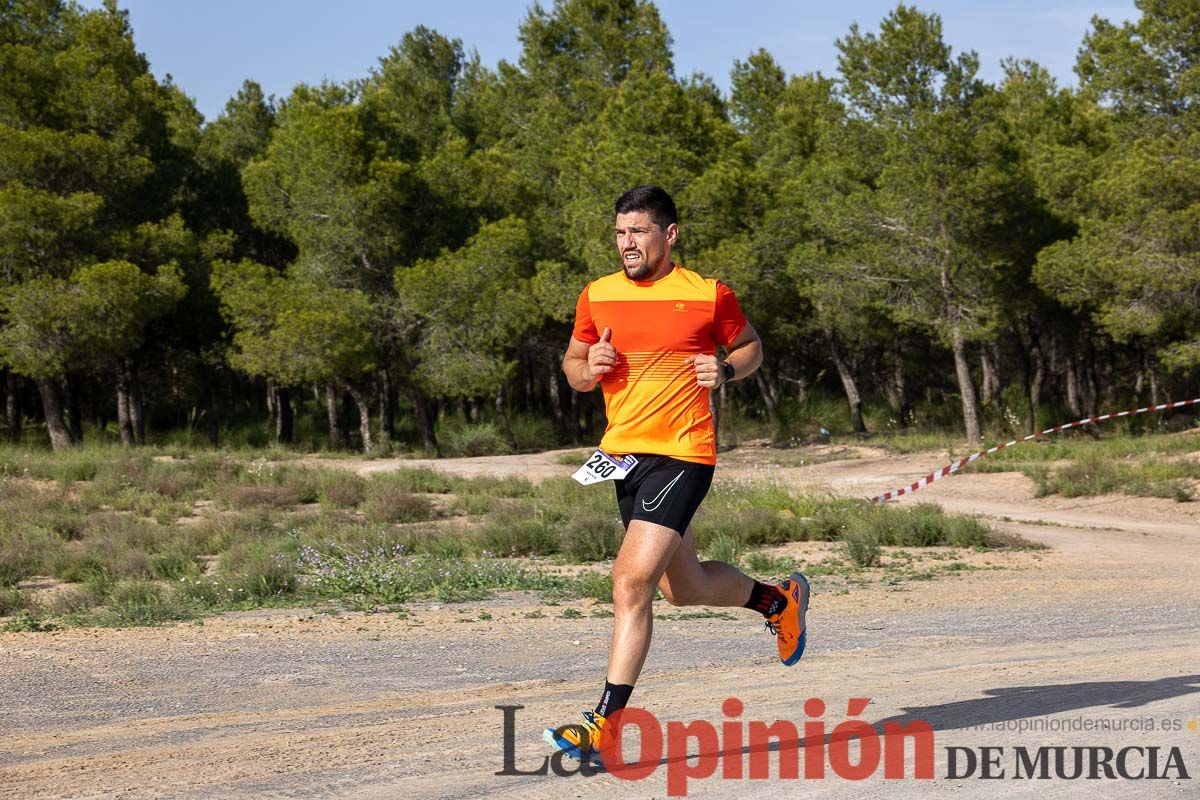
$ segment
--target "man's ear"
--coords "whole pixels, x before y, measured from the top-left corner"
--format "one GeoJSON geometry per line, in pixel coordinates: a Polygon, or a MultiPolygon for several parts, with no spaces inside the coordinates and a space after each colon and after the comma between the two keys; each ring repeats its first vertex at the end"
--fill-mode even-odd
{"type": "Polygon", "coordinates": [[[669,244],[673,245],[677,240],[679,231],[677,223],[672,223],[667,226],[665,230],[667,238],[669,244]]]}

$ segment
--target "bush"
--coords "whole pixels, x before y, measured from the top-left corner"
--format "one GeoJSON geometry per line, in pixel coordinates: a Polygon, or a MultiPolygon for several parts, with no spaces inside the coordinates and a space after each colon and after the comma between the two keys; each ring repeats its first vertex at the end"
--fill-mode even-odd
{"type": "Polygon", "coordinates": [[[574,586],[571,588],[573,593],[581,597],[590,597],[606,603],[612,603],[613,582],[610,574],[588,570],[578,575],[574,586]]]}
{"type": "Polygon", "coordinates": [[[537,494],[537,489],[528,479],[518,476],[505,476],[501,477],[484,477],[469,479],[457,479],[452,483],[453,491],[457,494],[504,498],[518,498],[531,497],[537,494]]]}
{"type": "Polygon", "coordinates": [[[580,563],[603,561],[615,557],[625,533],[619,518],[614,518],[612,512],[607,513],[590,511],[585,511],[571,519],[560,529],[560,548],[563,554],[572,561],[580,563]]]}
{"type": "Polygon", "coordinates": [[[222,552],[235,542],[247,539],[259,539],[277,533],[270,510],[260,509],[252,512],[232,513],[226,512],[205,516],[200,522],[189,525],[176,532],[177,537],[189,543],[190,549],[198,555],[212,555],[222,552]]]}
{"type": "Polygon", "coordinates": [[[509,414],[509,421],[516,447],[520,451],[543,451],[553,448],[557,443],[557,434],[553,423],[549,418],[542,416],[509,414]]]}
{"type": "Polygon", "coordinates": [[[0,616],[7,616],[21,610],[26,609],[30,606],[30,601],[28,595],[14,586],[0,589],[0,616]]]}
{"type": "Polygon", "coordinates": [[[274,476],[281,485],[289,487],[295,491],[298,503],[314,503],[319,501],[322,489],[323,471],[320,471],[302,467],[292,467],[288,466],[280,469],[274,476]]]}
{"type": "Polygon", "coordinates": [[[81,581],[101,573],[110,579],[127,578],[146,578],[152,575],[149,559],[150,554],[158,551],[164,532],[158,528],[128,515],[111,512],[102,512],[88,517],[80,540],[67,542],[57,552],[50,554],[48,566],[52,574],[66,581],[81,581]]]}
{"type": "Polygon", "coordinates": [[[57,627],[45,618],[43,613],[29,609],[25,609],[20,611],[5,624],[2,630],[6,632],[43,632],[53,630],[57,627]]]}
{"type": "Polygon", "coordinates": [[[797,524],[795,518],[769,509],[752,508],[739,510],[717,507],[709,509],[702,506],[693,525],[698,550],[707,550],[716,539],[739,541],[743,550],[750,546],[782,543],[797,538],[797,524]]]}
{"type": "Polygon", "coordinates": [[[40,545],[46,540],[42,536],[31,542],[32,537],[24,537],[17,535],[10,535],[0,542],[0,587],[14,586],[21,580],[39,572],[43,561],[43,554],[48,548],[40,545]]]}
{"type": "Polygon", "coordinates": [[[858,567],[871,567],[878,566],[880,562],[881,549],[880,540],[873,531],[857,529],[846,532],[841,541],[841,547],[846,557],[858,567]]]}
{"type": "Polygon", "coordinates": [[[165,589],[155,582],[135,579],[123,581],[115,585],[102,609],[79,617],[79,621],[101,626],[119,627],[147,625],[192,618],[198,610],[175,592],[165,589]]]}
{"type": "Polygon", "coordinates": [[[544,555],[557,552],[559,545],[559,539],[553,528],[526,508],[518,509],[504,509],[487,519],[479,534],[478,543],[483,553],[501,557],[509,557],[533,555],[544,555]]]}
{"type": "Polygon", "coordinates": [[[416,495],[394,482],[377,478],[370,481],[367,486],[361,510],[368,521],[380,523],[408,523],[428,520],[435,517],[433,504],[427,497],[416,495]]]}
{"type": "Polygon", "coordinates": [[[197,574],[199,570],[196,554],[192,552],[186,541],[175,545],[166,551],[151,555],[149,559],[149,565],[154,577],[165,580],[175,580],[197,574]]]}
{"type": "Polygon", "coordinates": [[[448,427],[438,432],[438,439],[445,454],[451,456],[473,457],[509,454],[512,450],[511,445],[493,422],[448,427]]]}
{"type": "Polygon", "coordinates": [[[490,559],[444,559],[426,555],[411,555],[400,545],[389,548],[379,548],[362,551],[344,551],[324,552],[310,548],[302,549],[299,562],[307,586],[318,596],[355,599],[377,603],[400,603],[421,597],[432,597],[444,602],[486,599],[499,589],[564,590],[573,583],[560,577],[530,571],[502,561],[490,559]]]}
{"type": "Polygon", "coordinates": [[[452,480],[444,474],[430,467],[416,467],[414,468],[402,468],[392,472],[377,474],[372,480],[386,480],[412,492],[440,494],[452,492],[452,480]]]}
{"type": "Polygon", "coordinates": [[[50,614],[58,616],[83,612],[101,603],[103,599],[102,595],[92,586],[84,584],[65,587],[54,593],[42,603],[43,609],[50,614]]]}
{"type": "Polygon", "coordinates": [[[743,558],[743,562],[747,570],[756,575],[767,576],[786,576],[796,569],[797,565],[796,560],[790,557],[773,557],[761,551],[752,551],[743,558]]]}
{"type": "Polygon", "coordinates": [[[237,543],[222,555],[218,569],[219,576],[226,592],[232,601],[268,599],[293,592],[297,587],[296,578],[295,555],[297,549],[296,540],[291,537],[279,537],[271,540],[237,543]]]}
{"type": "Polygon", "coordinates": [[[299,503],[299,493],[288,485],[248,484],[233,487],[229,494],[229,504],[235,509],[260,508],[267,508],[284,509],[291,508],[299,503]]]}
{"type": "Polygon", "coordinates": [[[362,502],[366,492],[366,481],[354,473],[340,470],[324,470],[320,475],[318,496],[322,507],[343,508],[355,508],[362,502]]]}
{"type": "Polygon", "coordinates": [[[720,534],[708,540],[704,549],[704,554],[708,559],[726,562],[730,564],[737,565],[746,546],[745,540],[739,536],[727,534],[720,534]]]}

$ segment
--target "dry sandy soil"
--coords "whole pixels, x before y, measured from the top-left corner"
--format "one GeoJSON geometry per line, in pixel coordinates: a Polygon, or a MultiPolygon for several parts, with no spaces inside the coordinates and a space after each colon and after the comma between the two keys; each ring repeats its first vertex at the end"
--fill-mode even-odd
{"type": "MultiPolygon", "coordinates": [[[[692,620],[664,605],[648,663],[633,700],[663,720],[722,720],[721,701],[735,696],[744,702],[743,720],[806,722],[805,699],[824,700],[826,731],[845,720],[848,698],[871,698],[860,717],[870,722],[925,720],[934,728],[936,760],[933,780],[871,778],[850,782],[828,771],[825,779],[760,781],[711,779],[690,781],[689,796],[919,797],[950,792],[959,797],[1200,797],[1200,734],[1186,727],[1200,715],[1200,503],[1124,497],[1034,499],[1027,479],[1013,473],[956,476],[904,499],[987,516],[998,526],[1051,546],[1049,551],[976,555],[993,568],[902,586],[876,584],[841,594],[815,578],[807,655],[795,668],[779,665],[772,641],[747,611],[692,620]],[[1014,780],[1015,747],[1160,746],[1159,771],[1175,746],[1190,778],[1173,769],[1166,780],[1014,780]],[[946,748],[1002,747],[1002,780],[948,779],[946,748]]],[[[515,718],[514,766],[528,772],[543,763],[542,727],[574,720],[598,695],[611,623],[586,602],[551,607],[524,593],[461,606],[414,604],[406,615],[277,611],[231,614],[167,628],[124,630],[75,629],[37,634],[0,634],[0,798],[111,797],[247,798],[268,797],[443,798],[664,797],[667,772],[690,763],[676,759],[635,783],[604,773],[588,777],[498,775],[504,760],[501,705],[522,705],[515,718]]],[[[769,473],[790,484],[864,497],[910,482],[943,462],[943,453],[891,456],[871,449],[813,449],[811,465],[770,467],[771,452],[743,449],[726,454],[718,477],[735,480],[769,473]]],[[[512,472],[538,477],[570,474],[554,454],[427,462],[457,474],[512,472]]],[[[342,461],[341,466],[366,473],[424,462],[342,461]]],[[[1148,750],[1130,751],[1129,771],[1145,770],[1148,750]]],[[[721,757],[739,762],[742,748],[725,746],[721,757]]]]}

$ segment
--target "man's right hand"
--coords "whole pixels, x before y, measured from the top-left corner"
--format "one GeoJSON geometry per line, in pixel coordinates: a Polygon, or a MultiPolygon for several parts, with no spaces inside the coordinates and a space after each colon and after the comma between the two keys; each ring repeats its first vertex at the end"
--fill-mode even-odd
{"type": "Polygon", "coordinates": [[[593,381],[598,381],[601,376],[612,371],[616,366],[617,353],[610,341],[611,337],[611,328],[606,327],[601,334],[599,341],[589,347],[587,359],[588,368],[593,381]]]}

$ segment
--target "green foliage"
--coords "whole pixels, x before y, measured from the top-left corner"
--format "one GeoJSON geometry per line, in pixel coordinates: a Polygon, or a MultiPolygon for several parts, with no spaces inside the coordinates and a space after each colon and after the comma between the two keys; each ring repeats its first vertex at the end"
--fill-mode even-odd
{"type": "Polygon", "coordinates": [[[439,258],[396,271],[396,287],[406,311],[420,321],[422,332],[418,373],[425,385],[438,394],[472,396],[491,393],[508,381],[514,364],[504,356],[539,319],[539,309],[530,290],[528,254],[532,246],[526,223],[511,217],[485,226],[464,246],[439,258]]]}
{"type": "Polygon", "coordinates": [[[474,457],[506,454],[511,452],[511,447],[494,422],[456,425],[441,429],[439,440],[446,456],[474,457]]]}
{"type": "Polygon", "coordinates": [[[335,289],[280,276],[264,266],[245,261],[238,264],[220,261],[213,266],[212,287],[221,300],[223,313],[236,330],[229,361],[250,374],[268,377],[285,386],[309,383],[345,382],[356,379],[372,366],[369,331],[361,324],[370,313],[368,298],[361,291],[335,289]]]}
{"type": "Polygon", "coordinates": [[[365,517],[371,522],[404,523],[417,522],[431,519],[437,516],[432,503],[427,497],[414,494],[401,483],[391,480],[386,473],[372,478],[366,486],[365,499],[362,503],[361,509],[365,517]]]}
{"type": "Polygon", "coordinates": [[[619,518],[611,512],[592,512],[586,510],[573,516],[560,527],[559,532],[561,552],[571,561],[579,563],[597,562],[615,558],[624,536],[624,531],[619,518]]]}
{"type": "Polygon", "coordinates": [[[1183,371],[1200,364],[1200,317],[1194,299],[1200,283],[1200,249],[1197,244],[1200,173],[1195,156],[1200,127],[1193,101],[1197,70],[1194,41],[1196,10],[1190,3],[1165,0],[1138,4],[1143,14],[1137,21],[1119,26],[1097,17],[1077,57],[1082,99],[1101,102],[1111,115],[1091,124],[1112,126],[1101,147],[1079,138],[1056,151],[1051,165],[1063,173],[1077,164],[1091,180],[1077,182],[1059,196],[1076,216],[1080,236],[1052,244],[1039,255],[1035,279],[1049,294],[1091,316],[1100,327],[1117,341],[1145,342],[1157,348],[1164,365],[1183,371]]]}
{"type": "Polygon", "coordinates": [[[878,566],[880,561],[881,549],[880,541],[872,531],[853,530],[848,532],[840,541],[845,554],[857,567],[871,567],[878,566]]]}

